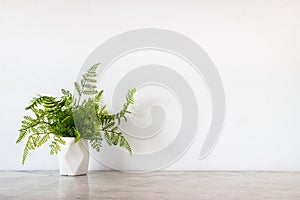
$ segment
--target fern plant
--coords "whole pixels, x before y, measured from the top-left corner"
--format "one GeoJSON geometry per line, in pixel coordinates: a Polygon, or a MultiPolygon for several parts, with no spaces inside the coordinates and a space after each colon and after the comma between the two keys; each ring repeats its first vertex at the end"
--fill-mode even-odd
{"type": "Polygon", "coordinates": [[[101,150],[103,139],[109,146],[118,145],[127,149],[130,154],[133,152],[123,133],[118,129],[122,119],[127,121],[126,114],[131,114],[128,110],[129,106],[134,103],[134,97],[135,89],[128,90],[123,108],[118,113],[110,114],[106,109],[106,105],[100,105],[100,101],[104,90],[97,91],[97,75],[96,70],[100,64],[95,64],[88,69],[82,76],[80,83],[75,82],[74,85],[77,95],[73,95],[67,90],[61,89],[62,96],[58,99],[50,96],[42,96],[34,97],[25,109],[32,112],[34,116],[24,116],[16,143],[19,143],[27,138],[22,158],[23,165],[30,151],[36,149],[50,140],[50,155],[57,154],[61,149],[61,145],[66,144],[62,137],[74,137],[76,142],[81,138],[89,140],[91,145],[97,152],[101,150]]]}

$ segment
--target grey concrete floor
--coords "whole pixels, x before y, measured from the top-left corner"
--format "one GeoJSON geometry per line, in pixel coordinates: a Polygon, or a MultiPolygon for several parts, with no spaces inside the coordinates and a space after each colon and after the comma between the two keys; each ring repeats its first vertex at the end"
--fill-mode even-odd
{"type": "Polygon", "coordinates": [[[160,199],[179,199],[186,200],[190,199],[213,200],[230,200],[234,199],[243,200],[256,200],[268,199],[273,200],[277,199],[284,200],[300,200],[300,173],[258,172],[160,172],[141,174],[131,174],[112,171],[92,171],[86,176],[68,177],[59,175],[58,171],[34,171],[26,172],[0,171],[0,199],[82,199],[141,199],[145,200],[149,199],[153,200],[160,199]]]}

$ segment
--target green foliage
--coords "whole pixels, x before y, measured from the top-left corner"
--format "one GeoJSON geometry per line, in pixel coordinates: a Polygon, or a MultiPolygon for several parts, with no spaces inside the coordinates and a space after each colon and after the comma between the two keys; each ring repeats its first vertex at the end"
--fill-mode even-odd
{"type": "Polygon", "coordinates": [[[115,114],[110,114],[106,109],[106,105],[101,105],[100,101],[104,90],[97,91],[97,75],[96,71],[99,64],[95,64],[89,68],[85,74],[83,74],[80,83],[75,82],[74,85],[77,95],[73,96],[69,91],[61,89],[62,96],[58,99],[50,96],[39,96],[32,99],[29,105],[24,109],[31,111],[34,116],[24,116],[22,122],[19,136],[16,141],[17,144],[27,137],[27,141],[23,153],[22,164],[24,164],[30,150],[34,150],[41,146],[50,140],[50,154],[57,154],[61,149],[61,145],[66,144],[62,137],[74,137],[76,142],[81,138],[89,140],[91,145],[96,151],[100,151],[104,139],[109,146],[118,145],[127,149],[130,154],[133,152],[122,132],[118,129],[122,119],[127,121],[126,114],[131,114],[128,110],[129,106],[134,103],[134,94],[137,89],[128,90],[126,97],[126,101],[123,106],[122,110],[115,114]]]}

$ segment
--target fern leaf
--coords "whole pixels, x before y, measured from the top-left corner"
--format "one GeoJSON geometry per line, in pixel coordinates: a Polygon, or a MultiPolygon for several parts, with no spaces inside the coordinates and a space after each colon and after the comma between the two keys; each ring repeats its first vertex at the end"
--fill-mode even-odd
{"type": "Polygon", "coordinates": [[[63,139],[62,141],[60,141],[61,139],[60,137],[54,136],[54,138],[50,145],[49,144],[50,148],[50,153],[51,155],[56,154],[61,150],[59,143],[64,143],[63,139]]]}
{"type": "Polygon", "coordinates": [[[97,69],[100,64],[101,63],[97,63],[93,65],[88,69],[88,73],[96,72],[97,69]]]}
{"type": "Polygon", "coordinates": [[[29,152],[29,147],[28,149],[27,143],[26,145],[23,152],[22,161],[22,165],[24,165],[24,164],[29,152]]]}
{"type": "Polygon", "coordinates": [[[30,125],[32,122],[27,120],[23,120],[21,123],[26,126],[30,125]]]}
{"type": "Polygon", "coordinates": [[[88,78],[84,80],[87,81],[85,82],[96,84],[97,82],[97,80],[92,78],[88,78]]]}
{"type": "Polygon", "coordinates": [[[29,153],[29,150],[31,150],[35,149],[35,147],[32,143],[31,138],[32,140],[32,136],[29,136],[27,140],[26,144],[24,148],[22,159],[22,165],[24,165],[26,159],[29,153]]]}
{"type": "Polygon", "coordinates": [[[130,154],[131,155],[132,155],[132,151],[131,147],[127,141],[125,139],[124,144],[124,146],[128,151],[130,154]]]}
{"type": "Polygon", "coordinates": [[[52,143],[49,147],[50,147],[50,155],[53,155],[55,152],[55,147],[52,143]]]}
{"type": "Polygon", "coordinates": [[[133,97],[136,91],[136,90],[134,87],[132,90],[128,90],[126,97],[127,103],[132,104],[134,103],[134,97],[133,97]]]}
{"type": "Polygon", "coordinates": [[[85,86],[84,87],[88,89],[95,90],[96,87],[97,89],[97,86],[92,84],[85,84],[85,86]]]}
{"type": "Polygon", "coordinates": [[[34,146],[34,150],[37,146],[38,147],[39,142],[40,138],[41,138],[39,134],[35,135],[32,136],[32,141],[34,146]]]}
{"type": "Polygon", "coordinates": [[[20,133],[18,139],[17,138],[16,143],[18,143],[24,139],[29,132],[29,130],[20,130],[20,133]]]}
{"type": "Polygon", "coordinates": [[[105,130],[106,130],[114,126],[116,124],[114,123],[116,122],[112,121],[108,123],[102,128],[105,130]]]}
{"type": "Polygon", "coordinates": [[[63,145],[65,145],[65,141],[61,138],[59,138],[58,142],[63,145]]]}
{"type": "Polygon", "coordinates": [[[23,118],[30,122],[34,121],[34,119],[32,117],[28,116],[24,116],[23,118]]]}
{"type": "Polygon", "coordinates": [[[113,145],[117,145],[119,141],[119,135],[117,134],[111,134],[111,140],[113,145]]]}
{"type": "Polygon", "coordinates": [[[43,145],[45,143],[50,139],[50,135],[49,134],[45,134],[40,140],[38,144],[39,147],[43,145]]]}
{"type": "Polygon", "coordinates": [[[111,129],[112,132],[116,132],[118,130],[118,126],[116,126],[111,129]]]}
{"type": "Polygon", "coordinates": [[[120,147],[124,147],[125,143],[125,139],[123,135],[121,135],[120,138],[120,147]]]}
{"type": "Polygon", "coordinates": [[[111,146],[112,144],[112,142],[110,136],[106,131],[104,134],[104,136],[105,140],[108,145],[111,146]]]}
{"type": "Polygon", "coordinates": [[[106,105],[105,105],[100,109],[99,114],[101,115],[102,114],[106,107],[106,105]]]}
{"type": "Polygon", "coordinates": [[[69,96],[70,94],[70,92],[64,89],[61,89],[61,93],[66,96],[69,96]]]}
{"type": "Polygon", "coordinates": [[[81,94],[81,89],[80,85],[76,82],[74,82],[74,86],[76,90],[77,93],[80,94],[81,94]]]}
{"type": "Polygon", "coordinates": [[[85,80],[88,79],[87,74],[83,74],[82,77],[82,78],[84,81],[82,86],[84,86],[85,80]]]}
{"type": "Polygon", "coordinates": [[[99,133],[95,135],[90,141],[91,146],[98,152],[99,152],[102,146],[102,142],[103,140],[100,133],[99,133]]]}
{"type": "Polygon", "coordinates": [[[99,103],[102,95],[103,94],[103,90],[100,91],[95,95],[94,100],[95,103],[99,103]]]}
{"type": "Polygon", "coordinates": [[[90,79],[93,77],[97,77],[97,74],[95,72],[91,72],[87,74],[86,73],[85,80],[90,79]]]}
{"type": "Polygon", "coordinates": [[[41,103],[40,102],[40,99],[41,97],[40,94],[38,98],[33,98],[30,103],[31,104],[24,109],[27,110],[34,108],[37,104],[41,103]]]}
{"type": "Polygon", "coordinates": [[[84,89],[83,94],[88,95],[93,95],[97,94],[97,91],[95,90],[85,90],[84,89]]]}

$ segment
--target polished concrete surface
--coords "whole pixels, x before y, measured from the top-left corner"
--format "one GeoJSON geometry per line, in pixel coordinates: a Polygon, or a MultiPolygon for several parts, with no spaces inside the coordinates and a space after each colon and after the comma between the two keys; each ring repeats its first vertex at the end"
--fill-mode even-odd
{"type": "Polygon", "coordinates": [[[0,199],[82,199],[140,199],[144,200],[149,199],[153,200],[160,199],[179,199],[186,200],[190,199],[213,200],[231,200],[235,199],[240,200],[259,200],[266,199],[273,200],[277,199],[284,200],[300,200],[300,173],[258,172],[160,172],[141,174],[132,174],[110,171],[92,171],[86,176],[68,177],[59,175],[58,171],[38,171],[24,172],[0,171],[0,199]]]}

